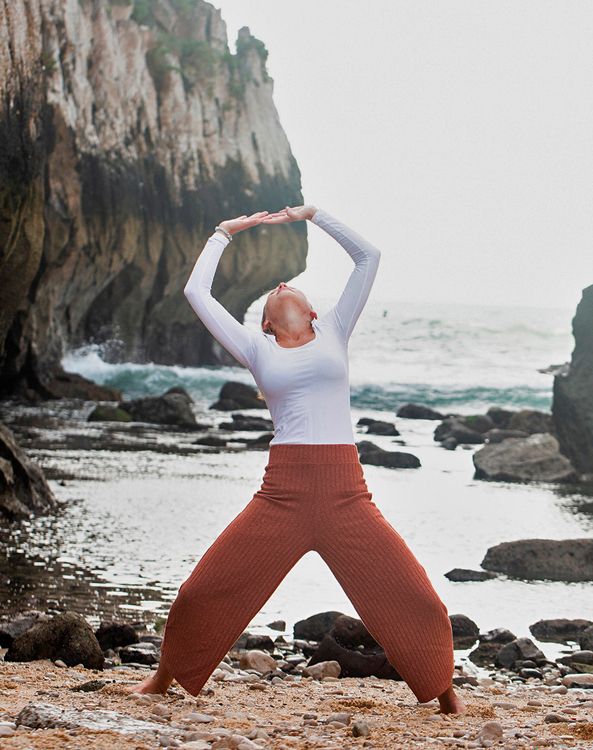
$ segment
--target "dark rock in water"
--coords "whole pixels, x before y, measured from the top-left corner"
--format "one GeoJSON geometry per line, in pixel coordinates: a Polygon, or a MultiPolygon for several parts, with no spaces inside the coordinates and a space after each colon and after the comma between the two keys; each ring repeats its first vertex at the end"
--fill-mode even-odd
{"type": "Polygon", "coordinates": [[[593,650],[593,626],[589,626],[582,631],[578,637],[578,641],[581,649],[586,650],[593,650]]]}
{"type": "Polygon", "coordinates": [[[394,436],[401,435],[394,424],[389,422],[378,420],[373,420],[368,424],[367,431],[368,434],[385,435],[394,436]]]}
{"type": "Polygon", "coordinates": [[[267,405],[264,399],[259,395],[259,391],[255,388],[247,384],[237,381],[227,381],[222,387],[219,394],[219,399],[208,408],[226,411],[232,411],[238,409],[266,409],[267,405]]]}
{"type": "Polygon", "coordinates": [[[13,640],[21,635],[39,622],[50,619],[50,616],[42,612],[35,610],[22,613],[11,619],[0,623],[0,648],[7,648],[12,644],[13,640]]]}
{"type": "MultiPolygon", "coordinates": [[[[593,650],[580,650],[556,659],[557,663],[560,663],[574,667],[578,665],[582,665],[585,667],[593,667],[593,650]]],[[[585,669],[582,671],[587,672],[593,671],[593,669],[585,669]]],[[[574,671],[579,671],[578,668],[574,671]]]]}
{"type": "Polygon", "coordinates": [[[273,430],[273,424],[272,420],[261,417],[253,416],[247,416],[240,413],[232,413],[232,422],[224,422],[219,425],[219,429],[223,430],[240,431],[250,431],[273,430]]]}
{"type": "Polygon", "coordinates": [[[514,669],[520,666],[516,663],[529,659],[539,665],[547,663],[547,658],[531,639],[527,638],[518,638],[508,643],[503,645],[496,655],[495,660],[495,665],[499,667],[504,667],[508,669],[514,669]]]}
{"type": "Polygon", "coordinates": [[[497,429],[507,429],[511,418],[515,412],[513,411],[494,406],[489,408],[487,411],[487,415],[492,421],[497,429]]]}
{"type": "Polygon", "coordinates": [[[268,448],[270,442],[274,436],[274,433],[265,433],[253,439],[247,438],[234,438],[233,441],[236,442],[241,442],[245,444],[247,448],[258,450],[264,450],[268,448]]]}
{"type": "Polygon", "coordinates": [[[557,440],[550,434],[534,434],[527,438],[509,438],[497,444],[489,444],[474,453],[472,457],[475,468],[474,478],[496,481],[515,481],[574,482],[579,478],[569,460],[560,453],[557,440]]]}
{"type": "Polygon", "coordinates": [[[360,426],[366,426],[372,424],[375,420],[374,418],[366,417],[360,417],[355,425],[360,426]]]}
{"type": "Polygon", "coordinates": [[[529,436],[529,433],[518,430],[494,428],[487,431],[484,435],[485,439],[488,444],[499,443],[508,438],[525,438],[529,436]]]}
{"type": "Polygon", "coordinates": [[[483,568],[501,572],[513,577],[529,580],[548,580],[572,582],[593,580],[593,539],[582,539],[557,540],[547,539],[530,539],[505,542],[489,548],[481,564],[483,568]]]}
{"type": "Polygon", "coordinates": [[[271,629],[283,632],[286,630],[286,621],[284,620],[276,620],[267,624],[267,627],[271,629]]]}
{"type": "Polygon", "coordinates": [[[368,648],[375,648],[381,647],[369,632],[364,624],[360,619],[351,617],[346,615],[342,615],[336,619],[330,633],[337,643],[351,649],[361,646],[368,648]]]}
{"type": "Polygon", "coordinates": [[[450,450],[455,450],[457,447],[457,441],[454,437],[450,436],[448,437],[447,437],[441,442],[441,446],[445,449],[450,450]]]}
{"type": "Polygon", "coordinates": [[[469,427],[458,417],[445,418],[436,428],[434,434],[434,440],[438,442],[442,442],[447,439],[454,439],[457,444],[463,443],[472,444],[480,444],[484,442],[484,435],[476,430],[469,427]]]}
{"type": "Polygon", "coordinates": [[[134,627],[126,623],[110,622],[101,622],[99,628],[95,631],[95,635],[103,651],[110,649],[114,649],[121,646],[125,646],[139,642],[138,634],[134,627]]]}
{"type": "Polygon", "coordinates": [[[498,577],[497,574],[490,571],[483,571],[459,568],[455,568],[444,574],[449,580],[457,582],[483,581],[498,577]]]}
{"type": "MultiPolygon", "coordinates": [[[[16,725],[35,729],[58,728],[69,730],[86,729],[98,732],[115,732],[122,735],[143,736],[147,735],[154,740],[158,738],[178,734],[179,730],[159,723],[135,719],[127,715],[110,710],[88,710],[77,707],[73,708],[62,708],[53,704],[41,703],[29,703],[20,712],[16,718],[16,725]]],[[[117,739],[113,739],[112,746],[117,749],[118,745],[117,739]]],[[[79,748],[84,746],[76,743],[79,748]]]]}
{"type": "Polygon", "coordinates": [[[593,621],[585,619],[576,619],[557,618],[553,619],[542,619],[529,626],[529,630],[535,638],[541,641],[548,642],[566,643],[569,641],[578,641],[579,637],[588,627],[593,626],[593,621]]]}
{"type": "Polygon", "coordinates": [[[184,397],[189,403],[195,403],[194,399],[186,389],[181,386],[173,386],[166,390],[163,395],[174,394],[180,395],[184,397]]]}
{"type": "Polygon", "coordinates": [[[413,419],[419,419],[440,420],[444,419],[444,415],[439,412],[420,404],[408,403],[403,405],[397,410],[396,415],[398,417],[413,419]]]}
{"type": "Polygon", "coordinates": [[[90,625],[80,614],[73,612],[65,612],[37,624],[15,639],[4,657],[5,661],[14,661],[23,662],[44,659],[61,660],[70,666],[82,663],[86,668],[103,670],[104,657],[99,643],[90,625]]]}
{"type": "Polygon", "coordinates": [[[494,428],[495,424],[489,416],[480,414],[468,415],[456,418],[467,428],[478,433],[483,434],[494,428]]]}
{"type": "Polygon", "coordinates": [[[119,407],[128,412],[135,421],[192,427],[196,427],[196,420],[189,403],[182,394],[171,393],[160,396],[149,396],[127,401],[120,402],[119,407]]]}
{"type": "Polygon", "coordinates": [[[479,629],[475,621],[463,614],[451,614],[449,616],[451,623],[454,643],[456,648],[466,648],[472,645],[477,640],[479,633],[479,629]]]}
{"type": "Polygon", "coordinates": [[[123,393],[118,389],[100,385],[76,373],[67,372],[60,368],[56,368],[49,379],[44,380],[43,384],[38,384],[38,389],[45,398],[55,399],[62,398],[78,399],[100,401],[115,401],[121,399],[123,393]]]}
{"type": "Polygon", "coordinates": [[[381,649],[376,653],[365,653],[347,648],[336,641],[332,634],[328,633],[324,636],[316,650],[308,662],[307,666],[322,662],[335,660],[339,663],[341,668],[340,677],[368,677],[372,675],[384,679],[402,680],[402,678],[387,659],[385,652],[381,649]]]}
{"type": "Polygon", "coordinates": [[[151,665],[155,664],[159,662],[159,650],[154,644],[147,642],[141,642],[121,647],[118,652],[120,658],[122,663],[131,663],[151,665]]]}
{"type": "Polygon", "coordinates": [[[45,512],[57,506],[57,499],[52,492],[46,480],[42,469],[26,455],[16,442],[13,432],[5,425],[0,422],[0,514],[10,519],[29,516],[38,513],[45,512]]]}
{"type": "Polygon", "coordinates": [[[486,667],[484,666],[494,665],[498,653],[504,644],[496,642],[481,642],[478,646],[469,653],[468,657],[475,665],[486,667]]]}
{"type": "Polygon", "coordinates": [[[91,422],[96,421],[106,421],[127,422],[132,421],[132,417],[129,412],[119,407],[105,404],[98,404],[88,416],[87,421],[91,422]]]}
{"type": "Polygon", "coordinates": [[[529,434],[546,433],[552,433],[554,430],[551,413],[528,409],[524,409],[514,413],[508,423],[507,429],[514,430],[518,430],[529,434]]]}
{"type": "Polygon", "coordinates": [[[218,447],[222,446],[226,446],[228,440],[215,436],[206,436],[193,440],[192,443],[195,444],[209,446],[216,446],[218,447]]]}
{"type": "Polygon", "coordinates": [[[275,650],[275,643],[268,635],[254,634],[249,634],[246,641],[244,648],[249,649],[253,649],[264,650],[272,652],[275,650]]]}
{"type": "Polygon", "coordinates": [[[337,618],[343,616],[343,613],[336,611],[328,611],[313,615],[305,619],[298,621],[294,624],[293,635],[295,639],[321,641],[326,634],[332,629],[337,618]]]}
{"type": "Polygon", "coordinates": [[[593,285],[584,289],[572,323],[575,345],[567,375],[559,374],[554,378],[552,413],[556,432],[563,453],[568,456],[580,473],[593,475],[593,285]]]}
{"type": "Polygon", "coordinates": [[[496,628],[479,634],[479,639],[481,643],[496,643],[501,644],[508,643],[516,639],[516,635],[506,628],[496,628]]]}
{"type": "Polygon", "coordinates": [[[390,468],[417,468],[421,466],[419,459],[412,454],[406,452],[396,451],[388,451],[383,449],[371,442],[366,440],[356,443],[359,453],[360,463],[382,466],[390,468]]]}

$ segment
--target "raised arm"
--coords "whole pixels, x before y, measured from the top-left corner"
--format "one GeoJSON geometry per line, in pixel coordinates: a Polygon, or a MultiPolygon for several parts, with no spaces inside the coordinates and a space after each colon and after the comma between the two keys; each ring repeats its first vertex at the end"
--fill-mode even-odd
{"type": "Polygon", "coordinates": [[[320,227],[331,236],[343,247],[353,260],[355,265],[335,306],[322,317],[332,316],[344,339],[348,341],[356,323],[364,307],[376,276],[381,254],[380,250],[373,245],[356,232],[323,209],[318,208],[312,216],[311,221],[320,227]]]}
{"type": "Polygon", "coordinates": [[[246,367],[250,368],[254,355],[254,335],[242,324],[220,303],[211,294],[212,281],[222,253],[229,241],[222,233],[216,231],[207,241],[195,264],[191,274],[184,288],[184,293],[193,309],[208,330],[227,351],[246,367]]]}

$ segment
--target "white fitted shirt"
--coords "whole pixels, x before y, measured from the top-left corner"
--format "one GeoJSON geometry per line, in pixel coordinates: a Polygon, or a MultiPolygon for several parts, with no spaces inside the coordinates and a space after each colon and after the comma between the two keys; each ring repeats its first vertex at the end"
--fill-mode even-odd
{"type": "Polygon", "coordinates": [[[185,296],[204,325],[223,347],[251,372],[268,406],[274,427],[274,435],[269,444],[285,443],[350,444],[355,443],[351,417],[348,357],[348,341],[367,299],[376,275],[380,258],[380,251],[343,223],[322,209],[317,209],[311,221],[333,237],[353,259],[355,265],[337,302],[329,311],[312,321],[315,338],[300,346],[285,347],[278,344],[274,335],[249,329],[234,318],[211,294],[212,280],[223,251],[229,240],[219,232],[212,234],[198,258],[184,290],[185,296]]]}

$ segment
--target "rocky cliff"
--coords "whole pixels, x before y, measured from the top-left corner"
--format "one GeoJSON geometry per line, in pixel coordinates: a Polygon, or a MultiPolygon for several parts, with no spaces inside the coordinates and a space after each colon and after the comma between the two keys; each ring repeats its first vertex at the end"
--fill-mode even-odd
{"type": "MultiPolygon", "coordinates": [[[[238,35],[236,55],[229,51],[225,24],[218,9],[199,0],[0,0],[0,393],[25,392],[52,395],[51,383],[65,349],[86,342],[110,342],[105,355],[108,359],[193,364],[234,361],[209,336],[181,293],[198,253],[217,222],[236,215],[301,203],[300,174],[273,102],[273,81],[266,71],[266,47],[243,26],[238,35]]],[[[306,226],[296,224],[279,227],[257,227],[242,235],[224,252],[214,283],[213,293],[240,321],[250,303],[269,288],[305,269],[306,226]]]]}
{"type": "Polygon", "coordinates": [[[571,459],[574,466],[582,473],[593,476],[593,284],[584,290],[573,321],[573,332],[575,344],[568,372],[556,375],[554,381],[552,413],[562,452],[571,459]]]}

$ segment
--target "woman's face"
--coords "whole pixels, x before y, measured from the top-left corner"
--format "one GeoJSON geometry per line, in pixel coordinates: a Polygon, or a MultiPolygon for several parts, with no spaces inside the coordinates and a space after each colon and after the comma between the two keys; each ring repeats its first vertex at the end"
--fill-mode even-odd
{"type": "MultiPolygon", "coordinates": [[[[264,331],[270,324],[273,329],[275,321],[281,323],[288,321],[295,317],[302,317],[312,311],[312,306],[303,292],[285,282],[280,282],[277,287],[270,292],[267,297],[265,303],[262,324],[264,331]]],[[[315,313],[312,317],[316,317],[315,313]]]]}

